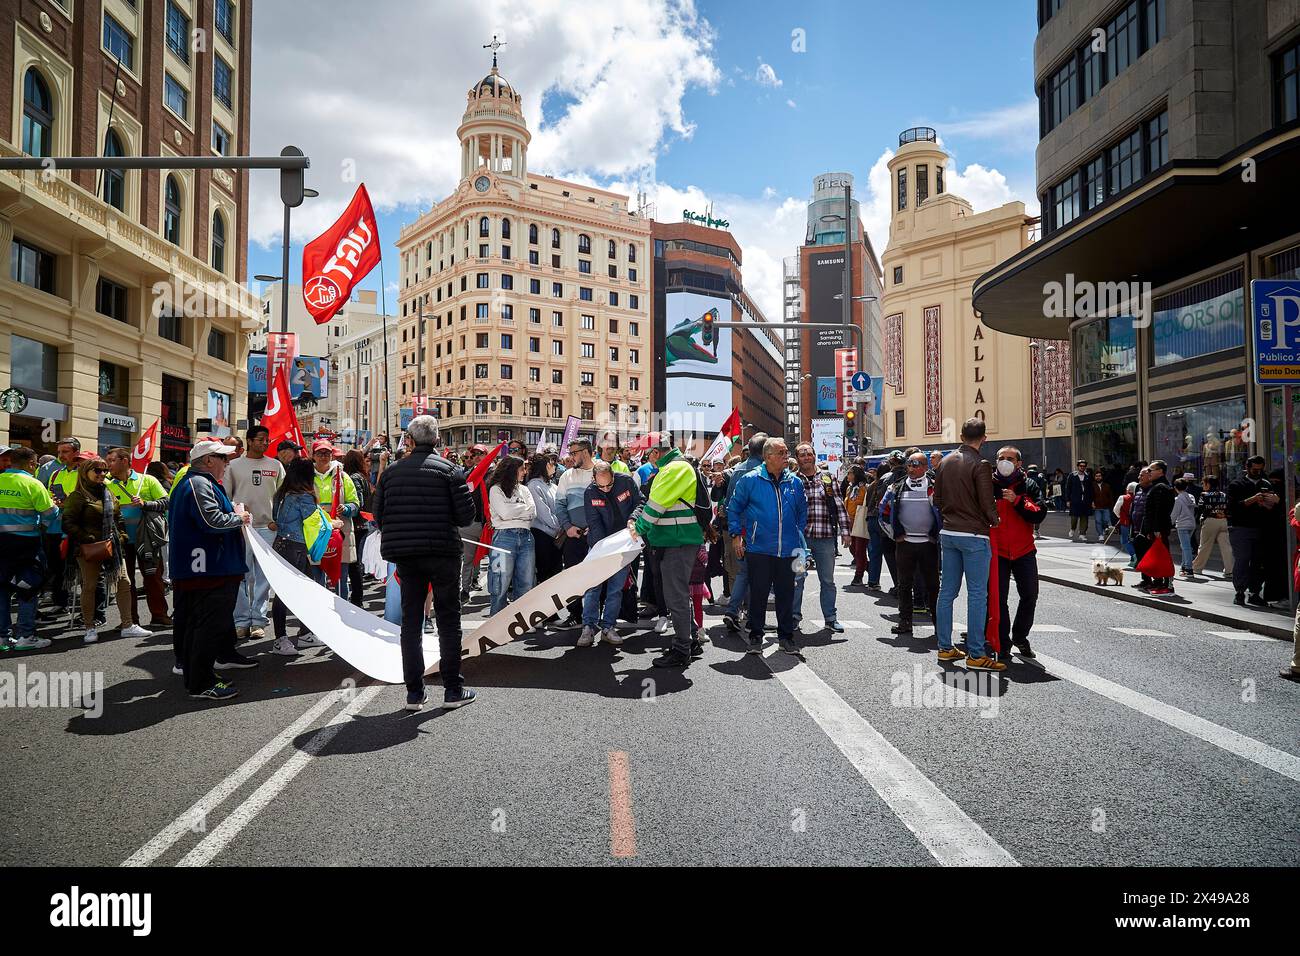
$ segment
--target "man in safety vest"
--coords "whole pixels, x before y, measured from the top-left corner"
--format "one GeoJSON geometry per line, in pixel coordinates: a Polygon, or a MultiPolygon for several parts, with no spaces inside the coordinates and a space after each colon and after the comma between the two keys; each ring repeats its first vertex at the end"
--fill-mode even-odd
{"type": "Polygon", "coordinates": [[[51,641],[36,636],[36,610],[44,578],[44,560],[41,529],[58,519],[58,512],[48,491],[34,476],[37,455],[29,447],[3,448],[9,459],[9,466],[0,475],[0,646],[16,651],[37,650],[50,646],[51,641]],[[17,598],[17,624],[14,635],[10,636],[10,598],[17,598]]]}
{"type": "MultiPolygon", "coordinates": [[[[314,482],[319,502],[328,514],[343,521],[342,535],[343,545],[341,582],[348,573],[346,565],[356,558],[353,536],[353,519],[361,510],[355,485],[343,471],[341,463],[334,460],[334,446],[327,440],[321,439],[312,443],[312,457],[315,470],[314,482]],[[334,504],[336,486],[342,492],[336,514],[334,504]]],[[[312,642],[308,640],[308,646],[315,646],[312,642]]],[[[298,646],[304,646],[302,638],[298,646]]]]}
{"type": "MultiPolygon", "coordinates": [[[[160,482],[153,476],[134,472],[131,467],[131,450],[124,447],[114,447],[104,456],[111,476],[106,483],[119,505],[128,540],[125,556],[128,576],[131,586],[133,607],[138,607],[139,597],[135,582],[138,552],[141,542],[141,529],[147,513],[157,513],[165,516],[168,506],[168,497],[160,482]]],[[[172,626],[164,591],[163,574],[163,562],[159,558],[148,568],[141,567],[141,575],[153,626],[172,626]]]]}

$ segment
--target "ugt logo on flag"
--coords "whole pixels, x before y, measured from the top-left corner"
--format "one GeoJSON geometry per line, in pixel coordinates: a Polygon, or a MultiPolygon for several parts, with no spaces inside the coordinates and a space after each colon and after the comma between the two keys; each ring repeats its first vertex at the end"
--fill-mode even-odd
{"type": "Polygon", "coordinates": [[[306,245],[303,252],[303,296],[305,305],[317,324],[327,323],[346,303],[354,286],[378,264],[381,254],[375,217],[365,186],[361,184],[343,214],[330,229],[306,245]]]}

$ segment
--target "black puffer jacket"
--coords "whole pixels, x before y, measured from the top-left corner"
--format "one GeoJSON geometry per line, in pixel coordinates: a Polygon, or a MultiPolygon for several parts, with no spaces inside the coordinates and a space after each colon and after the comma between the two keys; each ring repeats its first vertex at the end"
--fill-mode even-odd
{"type": "Polygon", "coordinates": [[[373,512],[376,524],[382,533],[381,554],[384,559],[396,563],[409,558],[460,555],[463,547],[457,528],[471,524],[474,519],[473,499],[462,470],[434,452],[431,446],[417,446],[414,452],[386,468],[381,475],[373,497],[373,512]]]}

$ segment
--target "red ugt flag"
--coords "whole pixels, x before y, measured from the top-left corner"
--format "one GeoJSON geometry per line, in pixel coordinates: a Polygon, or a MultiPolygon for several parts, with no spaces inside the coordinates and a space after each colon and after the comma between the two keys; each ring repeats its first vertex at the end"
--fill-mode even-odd
{"type": "Polygon", "coordinates": [[[131,455],[131,467],[134,472],[144,473],[152,459],[156,443],[160,420],[156,420],[141,437],[133,449],[131,455]]]}
{"type": "Polygon", "coordinates": [[[381,254],[376,220],[365,186],[361,184],[343,214],[330,229],[306,245],[303,252],[302,285],[304,304],[318,325],[328,322],[346,303],[354,286],[378,264],[381,254]]]}
{"type": "Polygon", "coordinates": [[[472,492],[480,495],[485,519],[474,559],[475,566],[487,552],[484,546],[491,541],[494,531],[492,524],[487,485],[485,479],[489,468],[496,462],[498,454],[505,448],[507,442],[502,441],[497,447],[483,457],[467,477],[467,482],[472,492]]]}
{"type": "Polygon", "coordinates": [[[273,454],[279,443],[287,439],[305,446],[295,411],[291,401],[286,367],[282,365],[277,368],[267,394],[267,404],[260,423],[268,429],[268,446],[273,454]]]}

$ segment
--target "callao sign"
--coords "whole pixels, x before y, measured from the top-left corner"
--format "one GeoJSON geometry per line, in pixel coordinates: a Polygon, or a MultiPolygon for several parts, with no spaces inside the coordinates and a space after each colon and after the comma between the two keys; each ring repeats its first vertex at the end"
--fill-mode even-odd
{"type": "Polygon", "coordinates": [[[378,264],[381,253],[377,233],[377,224],[365,185],[361,184],[343,214],[330,229],[306,245],[303,254],[303,291],[304,303],[318,325],[326,323],[340,310],[348,299],[354,286],[378,264]]]}

